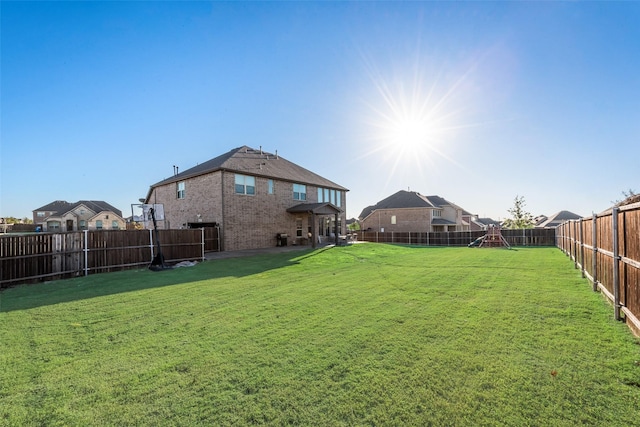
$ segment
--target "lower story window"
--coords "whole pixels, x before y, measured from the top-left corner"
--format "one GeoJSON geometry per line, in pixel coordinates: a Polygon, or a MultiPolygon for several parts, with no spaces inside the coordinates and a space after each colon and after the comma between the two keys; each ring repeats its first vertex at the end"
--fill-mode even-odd
{"type": "Polygon", "coordinates": [[[103,228],[103,224],[102,220],[96,220],[96,229],[101,229],[103,228]]]}

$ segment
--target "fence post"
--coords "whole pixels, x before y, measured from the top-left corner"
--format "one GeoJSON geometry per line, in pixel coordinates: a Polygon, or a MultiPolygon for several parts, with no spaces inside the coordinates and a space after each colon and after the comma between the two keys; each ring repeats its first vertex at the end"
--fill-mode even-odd
{"type": "Polygon", "coordinates": [[[84,276],[88,276],[88,230],[83,230],[84,234],[84,250],[83,248],[84,256],[84,276]]]}
{"type": "Polygon", "coordinates": [[[573,223],[573,265],[577,270],[578,266],[578,229],[577,231],[578,225],[578,221],[574,220],[570,221],[573,223]]]}
{"type": "Polygon", "coordinates": [[[152,262],[154,258],[155,254],[154,256],[153,237],[153,230],[149,229],[149,243],[151,255],[150,262],[152,262]]]}
{"type": "Polygon", "coordinates": [[[583,222],[583,221],[582,217],[579,220],[580,233],[579,231],[580,241],[580,253],[581,263],[580,261],[581,267],[581,274],[583,278],[585,277],[584,246],[583,222]]]}
{"type": "Polygon", "coordinates": [[[592,267],[593,291],[598,291],[597,280],[597,257],[598,253],[597,240],[597,216],[594,212],[593,216],[592,233],[593,256],[592,263],[592,267]]]}
{"type": "Polygon", "coordinates": [[[619,276],[619,264],[618,235],[618,207],[614,207],[612,210],[612,229],[613,237],[612,235],[613,253],[613,273],[614,307],[614,315],[616,320],[621,320],[620,313],[619,276]]]}
{"type": "Polygon", "coordinates": [[[202,251],[202,261],[206,260],[205,259],[205,230],[203,226],[201,229],[202,251]]]}

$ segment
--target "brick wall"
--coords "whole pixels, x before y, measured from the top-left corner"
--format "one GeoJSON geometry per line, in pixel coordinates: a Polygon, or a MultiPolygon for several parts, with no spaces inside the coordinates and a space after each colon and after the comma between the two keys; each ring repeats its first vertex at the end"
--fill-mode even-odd
{"type": "Polygon", "coordinates": [[[431,210],[424,208],[405,208],[403,209],[376,210],[363,221],[361,225],[361,230],[366,230],[370,228],[373,231],[380,231],[383,227],[385,232],[389,232],[393,231],[400,232],[426,232],[430,231],[431,215],[431,210]],[[392,218],[395,214],[396,220],[396,224],[392,224],[392,218]]]}
{"type": "MultiPolygon", "coordinates": [[[[176,182],[153,189],[148,203],[160,203],[164,204],[165,221],[158,221],[158,228],[181,228],[189,222],[197,222],[200,213],[202,222],[220,222],[223,241],[223,250],[236,250],[271,247],[276,246],[276,233],[285,233],[289,236],[287,244],[292,244],[296,239],[296,218],[302,218],[303,233],[305,237],[309,224],[308,214],[292,214],[285,212],[288,208],[303,203],[317,203],[317,187],[307,185],[307,199],[303,201],[293,200],[293,182],[274,180],[274,194],[268,194],[268,178],[255,176],[256,195],[243,195],[235,194],[235,173],[219,171],[185,180],[185,199],[178,199],[176,182]]],[[[341,193],[341,206],[346,212],[346,191],[341,193]]],[[[345,213],[341,217],[343,232],[345,225],[345,213]]]]}
{"type": "Polygon", "coordinates": [[[198,214],[203,222],[216,222],[221,223],[222,219],[221,196],[221,172],[214,172],[185,180],[185,196],[182,200],[177,198],[177,183],[172,183],[154,188],[149,199],[149,203],[156,203],[163,204],[165,216],[165,221],[158,221],[158,227],[165,229],[177,229],[185,227],[188,222],[198,222],[198,214]]]}

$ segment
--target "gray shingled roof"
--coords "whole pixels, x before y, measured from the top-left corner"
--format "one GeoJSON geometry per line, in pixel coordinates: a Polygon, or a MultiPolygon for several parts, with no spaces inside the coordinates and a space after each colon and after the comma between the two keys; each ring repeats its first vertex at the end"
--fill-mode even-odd
{"type": "Polygon", "coordinates": [[[441,218],[436,218],[431,221],[432,225],[456,225],[456,222],[441,218]]]}
{"type": "Polygon", "coordinates": [[[486,226],[491,225],[495,225],[499,226],[500,224],[500,222],[488,217],[484,218],[479,218],[476,220],[486,226]]]}
{"type": "Polygon", "coordinates": [[[105,201],[97,201],[83,200],[73,203],[58,200],[34,210],[35,211],[43,211],[54,212],[53,216],[61,216],[81,205],[84,205],[88,208],[97,213],[104,211],[111,211],[122,217],[122,212],[105,201]]]}
{"type": "Polygon", "coordinates": [[[581,216],[570,211],[562,210],[551,216],[545,221],[536,227],[542,228],[547,227],[554,227],[563,223],[569,220],[581,219],[581,216]]]}
{"type": "Polygon", "coordinates": [[[374,210],[383,209],[412,208],[433,208],[437,207],[429,199],[417,192],[401,190],[394,194],[380,201],[375,205],[365,207],[358,218],[363,219],[370,215],[374,210]]]}
{"type": "Polygon", "coordinates": [[[246,146],[242,146],[168,178],[153,184],[151,188],[222,170],[264,177],[334,189],[348,191],[346,188],[318,175],[279,156],[246,146]]]}

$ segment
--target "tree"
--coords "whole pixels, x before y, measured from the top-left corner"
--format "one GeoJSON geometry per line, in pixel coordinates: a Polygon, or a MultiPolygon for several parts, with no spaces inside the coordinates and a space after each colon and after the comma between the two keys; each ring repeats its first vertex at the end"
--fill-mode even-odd
{"type": "Polygon", "coordinates": [[[514,206],[507,211],[511,214],[511,218],[505,220],[504,224],[505,228],[514,229],[533,228],[534,224],[533,218],[530,212],[525,211],[524,207],[526,204],[523,196],[516,195],[514,202],[514,206]]]}
{"type": "Polygon", "coordinates": [[[616,200],[611,202],[616,206],[620,205],[628,199],[632,198],[634,196],[638,196],[638,192],[637,194],[632,188],[627,191],[622,190],[621,194],[625,197],[621,200],[616,200]]]}

